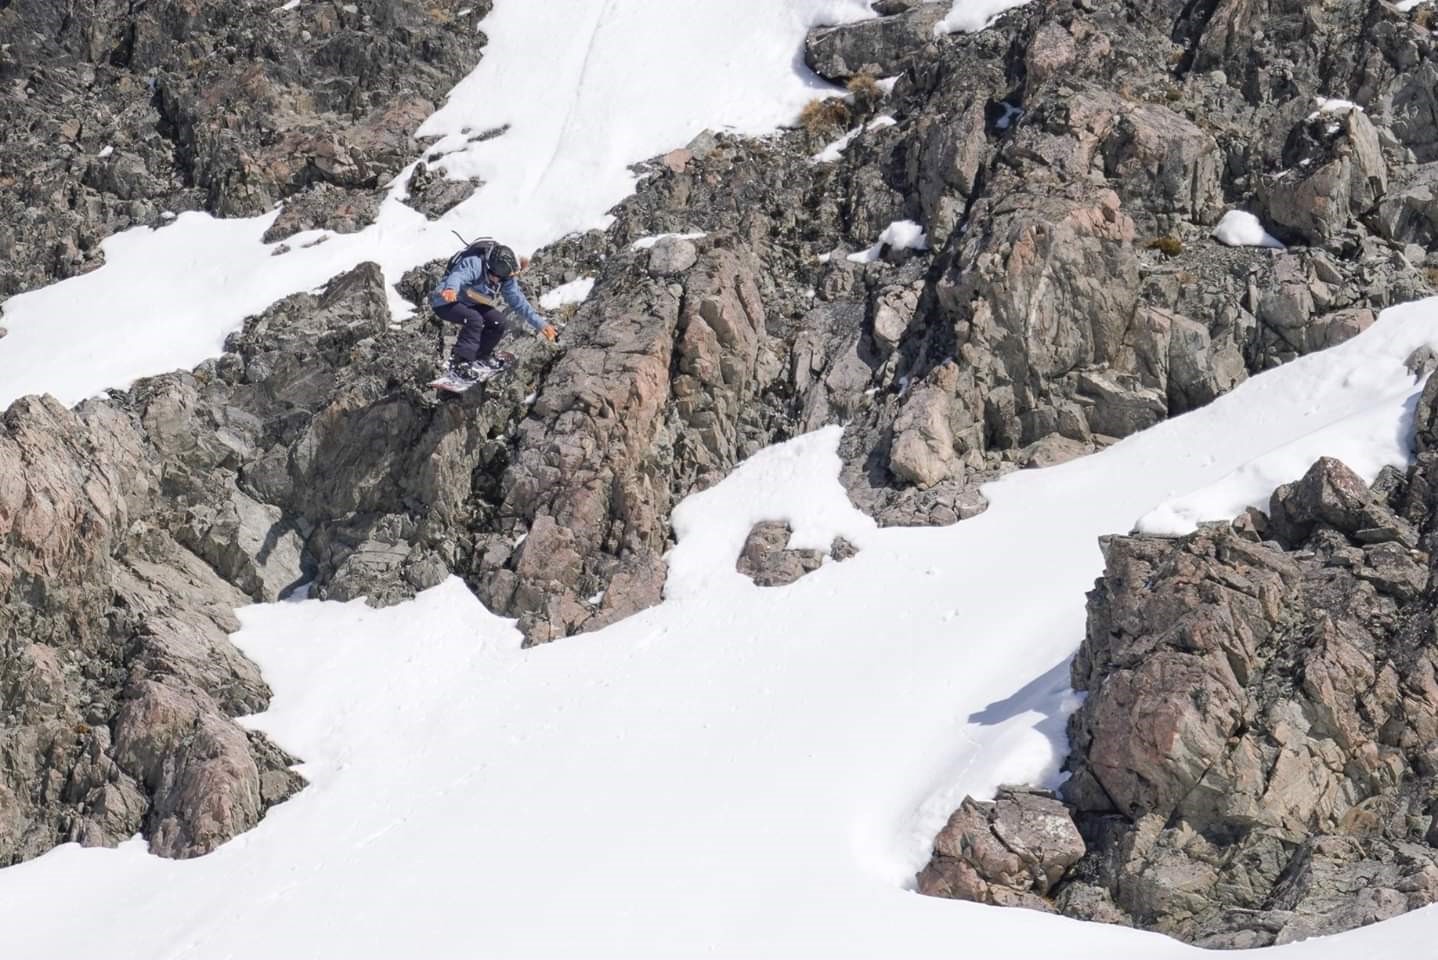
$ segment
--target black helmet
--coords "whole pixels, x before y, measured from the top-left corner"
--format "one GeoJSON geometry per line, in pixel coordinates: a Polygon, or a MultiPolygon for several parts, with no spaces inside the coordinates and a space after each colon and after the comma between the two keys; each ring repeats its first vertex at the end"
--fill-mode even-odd
{"type": "Polygon", "coordinates": [[[507,279],[519,271],[519,261],[510,246],[496,245],[490,253],[487,259],[488,270],[502,280],[507,279]]]}

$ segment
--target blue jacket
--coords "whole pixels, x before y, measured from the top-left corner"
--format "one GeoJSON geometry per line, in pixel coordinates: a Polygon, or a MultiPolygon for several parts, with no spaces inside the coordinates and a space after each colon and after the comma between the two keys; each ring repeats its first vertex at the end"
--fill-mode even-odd
{"type": "Polygon", "coordinates": [[[454,290],[458,296],[457,303],[497,306],[499,296],[536,333],[548,323],[528,302],[515,277],[511,276],[500,283],[498,291],[491,285],[481,256],[469,256],[461,259],[432,292],[430,302],[433,309],[447,305],[442,295],[443,290],[454,290]]]}

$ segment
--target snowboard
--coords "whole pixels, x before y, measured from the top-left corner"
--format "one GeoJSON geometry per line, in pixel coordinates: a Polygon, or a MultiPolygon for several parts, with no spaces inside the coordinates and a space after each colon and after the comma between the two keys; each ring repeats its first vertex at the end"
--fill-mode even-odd
{"type": "Polygon", "coordinates": [[[429,386],[443,393],[458,395],[507,372],[514,362],[514,355],[505,351],[498,351],[492,355],[491,359],[500,363],[500,367],[475,380],[463,380],[446,373],[430,383],[429,386]]]}

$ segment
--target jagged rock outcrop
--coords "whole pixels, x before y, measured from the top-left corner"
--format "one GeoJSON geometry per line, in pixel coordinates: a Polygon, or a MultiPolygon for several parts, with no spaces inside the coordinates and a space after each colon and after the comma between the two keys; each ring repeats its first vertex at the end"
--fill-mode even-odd
{"type": "Polygon", "coordinates": [[[753,580],[758,586],[782,586],[794,582],[823,565],[828,560],[843,561],[857,554],[858,549],[842,537],[836,537],[827,550],[789,547],[792,531],[787,522],[766,520],[753,526],[736,563],[736,570],[753,580]]]}
{"type": "Polygon", "coordinates": [[[966,798],[937,836],[934,848],[935,856],[916,879],[920,893],[969,900],[1000,906],[1016,906],[1053,912],[1045,898],[1066,872],[1085,852],[1084,843],[1065,806],[1049,792],[1027,788],[1001,787],[992,803],[966,798]]]}
{"type": "Polygon", "coordinates": [[[911,3],[882,17],[848,26],[818,29],[809,35],[805,47],[805,59],[817,73],[830,79],[843,80],[862,75],[876,77],[891,76],[902,71],[914,48],[932,40],[934,28],[946,12],[934,4],[911,3]]]}
{"type": "Polygon", "coordinates": [[[287,798],[301,783],[284,752],[233,723],[232,716],[264,709],[270,695],[257,669],[232,646],[225,635],[239,627],[232,610],[247,599],[156,524],[165,486],[162,464],[135,418],[101,401],[71,412],[48,398],[19,400],[0,421],[0,798],[0,865],[26,859],[64,841],[109,845],[143,832],[155,853],[179,858],[201,854],[256,823],[266,808],[287,798]]]}
{"type": "MultiPolygon", "coordinates": [[[[278,416],[288,425],[239,457],[206,453],[190,469],[232,471],[240,478],[223,502],[188,502],[174,535],[256,598],[284,590],[297,552],[321,595],[393,601],[456,570],[496,609],[518,617],[531,640],[549,639],[612,621],[658,599],[670,506],[764,444],[835,420],[847,420],[845,479],[857,504],[887,523],[950,523],[983,509],[977,485],[1009,468],[1062,461],[1214,398],[1255,369],[1337,341],[1367,325],[1375,308],[1427,286],[1422,269],[1400,257],[1351,263],[1345,253],[1224,250],[1206,236],[1225,204],[1259,192],[1245,171],[1283,162],[1283,142],[1217,163],[1232,141],[1224,109],[1279,112],[1310,93],[1258,96],[1211,73],[1169,75],[1151,48],[1196,25],[1146,10],[1133,30],[1127,3],[1082,10],[1064,5],[1020,9],[981,34],[932,39],[933,5],[894,4],[885,19],[815,32],[806,50],[812,66],[834,79],[890,71],[901,74],[891,96],[869,91],[861,103],[895,119],[862,131],[834,163],[813,163],[816,136],[802,132],[764,143],[707,135],[649,165],[637,196],[617,209],[615,227],[540,251],[534,280],[549,283],[597,274],[595,293],[569,318],[569,351],[514,382],[537,388],[533,405],[482,402],[488,435],[437,427],[424,403],[340,352],[312,351],[314,301],[292,300],[252,329],[291,329],[271,343],[234,344],[250,381],[283,380],[284,403],[269,402],[266,389],[202,390],[201,427],[247,437],[278,416]],[[929,250],[884,250],[872,263],[848,258],[903,218],[925,228],[929,250]],[[647,252],[629,249],[643,235],[696,232],[702,239],[665,238],[647,252]],[[246,545],[277,523],[291,531],[261,552],[246,545]],[[455,462],[417,469],[436,449],[455,462]],[[1133,75],[1127,86],[1109,81],[1116,63],[1133,75]],[[419,493],[413,475],[442,477],[419,493]],[[327,393],[342,370],[349,392],[327,393]]],[[[337,168],[286,207],[276,230],[361,223],[374,192],[337,168]]],[[[468,195],[474,184],[453,184],[417,167],[409,187],[430,214],[468,195]]],[[[420,324],[381,336],[376,313],[364,341],[428,356],[420,324]]],[[[272,193],[261,162],[211,178],[272,193]]],[[[427,275],[416,272],[404,292],[421,304],[427,275]]],[[[240,187],[219,189],[233,205],[251,202],[240,187]]],[[[1368,201],[1343,226],[1361,229],[1368,201]]]]}
{"type": "Polygon", "coordinates": [[[1265,183],[1266,205],[1270,220],[1281,229],[1294,233],[1305,242],[1321,246],[1339,244],[1351,222],[1370,216],[1387,191],[1387,169],[1376,128],[1358,107],[1346,106],[1333,110],[1322,107],[1295,128],[1284,151],[1286,168],[1265,183]]]}
{"type": "Polygon", "coordinates": [[[1302,480],[1276,490],[1267,516],[1257,515],[1177,541],[1117,537],[1106,544],[1107,574],[1090,599],[1090,632],[1074,664],[1075,686],[1090,695],[1071,722],[1073,777],[1064,788],[1090,844],[1081,882],[1109,890],[1115,907],[1132,921],[1209,946],[1252,946],[1333,932],[1393,915],[1438,899],[1438,852],[1427,840],[1434,772],[1430,754],[1438,705],[1426,680],[1434,653],[1427,610],[1431,557],[1419,544],[1433,526],[1432,505],[1425,501],[1431,453],[1407,477],[1390,470],[1378,495],[1338,461],[1321,458],[1302,480]]]}
{"type": "MultiPolygon", "coordinates": [[[[838,304],[862,288],[864,317],[854,348],[819,353],[817,338],[846,313],[833,307],[806,320],[803,375],[824,384],[808,396],[809,414],[851,416],[870,439],[846,439],[851,493],[857,502],[889,522],[944,522],[981,509],[964,491],[1000,470],[1092,448],[1213,399],[1253,371],[1351,336],[1370,323],[1375,308],[1428,291],[1424,254],[1399,233],[1420,214],[1393,212],[1389,243],[1369,231],[1391,179],[1414,160],[1397,147],[1386,99],[1409,82],[1397,64],[1431,55],[1432,40],[1395,13],[1373,22],[1359,3],[1324,12],[1311,47],[1272,52],[1305,60],[1291,87],[1267,87],[1217,67],[1237,56],[1204,31],[1235,21],[1202,10],[1103,3],[1022,8],[979,35],[913,44],[889,103],[899,123],[860,134],[837,166],[850,236],[904,216],[925,226],[935,255],[911,305],[896,311],[891,290],[906,283],[901,264],[858,273],[832,256],[815,286],[820,298],[838,304]],[[1273,206],[1269,220],[1336,252],[1305,249],[1282,254],[1219,249],[1207,234],[1226,206],[1273,206]],[[1310,118],[1317,96],[1357,96],[1370,110],[1326,108],[1310,118]],[[1323,55],[1342,68],[1331,75],[1312,66],[1323,55]],[[1283,194],[1285,182],[1308,187],[1283,194]]],[[[806,58],[818,72],[842,81],[871,65],[895,73],[896,50],[926,12],[914,7],[884,23],[832,28],[811,36],[806,58]]],[[[1257,39],[1267,53],[1272,33],[1257,39]]]]}
{"type": "Polygon", "coordinates": [[[423,385],[435,360],[425,328],[391,331],[383,275],[370,263],[332,281],[321,294],[292,297],[247,323],[230,341],[231,352],[192,371],[150,378],[69,412],[48,398],[21,400],[11,407],[0,429],[0,658],[5,720],[0,731],[0,855],[6,863],[38,854],[58,842],[114,843],[143,831],[155,852],[169,856],[200,855],[250,826],[300,785],[287,755],[230,718],[264,709],[270,695],[257,670],[225,638],[239,626],[231,610],[252,600],[274,600],[305,580],[321,596],[393,601],[440,582],[468,554],[462,533],[476,472],[497,455],[487,433],[516,419],[522,393],[477,411],[437,403],[423,385]]]}
{"type": "MultiPolygon", "coordinates": [[[[371,222],[378,203],[374,191],[422,151],[411,135],[452,86],[473,67],[486,39],[475,27],[490,11],[490,0],[476,0],[456,8],[411,0],[318,0],[293,9],[266,2],[131,3],[124,0],[60,3],[49,0],[14,0],[0,10],[0,298],[90,269],[102,262],[99,240],[134,225],[159,226],[183,210],[201,209],[228,216],[259,214],[286,200],[286,211],[266,239],[313,227],[352,231],[371,222]]],[[[428,213],[443,202],[422,194],[419,204],[428,213]]]]}
{"type": "Polygon", "coordinates": [[[920,884],[927,893],[1051,908],[1076,917],[1147,927],[1208,947],[1253,947],[1349,929],[1438,901],[1438,832],[1432,798],[1438,790],[1438,647],[1434,641],[1433,534],[1438,528],[1438,454],[1431,427],[1438,414],[1438,381],[1429,381],[1418,415],[1417,462],[1407,472],[1386,468],[1372,488],[1339,461],[1323,457],[1299,480],[1275,490],[1267,514],[1252,511],[1230,524],[1211,524],[1185,538],[1114,537],[1104,541],[1105,574],[1089,597],[1088,633],[1073,663],[1074,687],[1088,695],[1069,723],[1071,750],[1063,797],[1085,847],[1081,859],[1059,852],[1028,870],[1063,876],[1026,902],[1012,892],[1029,890],[1002,863],[953,851],[958,838],[973,835],[973,803],[954,815],[920,884]]]}

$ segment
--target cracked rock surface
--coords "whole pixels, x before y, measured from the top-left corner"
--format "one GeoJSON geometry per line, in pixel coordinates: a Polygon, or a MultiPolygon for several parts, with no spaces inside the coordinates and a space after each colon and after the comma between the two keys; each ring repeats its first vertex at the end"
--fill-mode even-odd
{"type": "Polygon", "coordinates": [[[1438,902],[1438,752],[1438,644],[1435,640],[1434,533],[1438,526],[1438,454],[1432,427],[1438,416],[1438,381],[1428,381],[1418,416],[1416,464],[1405,472],[1388,467],[1371,488],[1341,462],[1323,457],[1299,480],[1275,490],[1268,509],[1176,539],[1124,535],[1104,541],[1105,573],[1089,596],[1087,635],[1072,665],[1074,687],[1088,696],[1069,721],[1068,779],[1053,813],[1054,830],[1082,837],[1078,858],[1065,848],[1016,871],[1008,861],[983,857],[982,836],[982,806],[967,802],[935,843],[935,858],[919,880],[924,892],[1058,911],[1075,917],[1150,928],[1207,947],[1255,947],[1338,932],[1438,902]],[[1062,877],[1042,887],[1033,879],[1039,875],[1062,877]]]}

